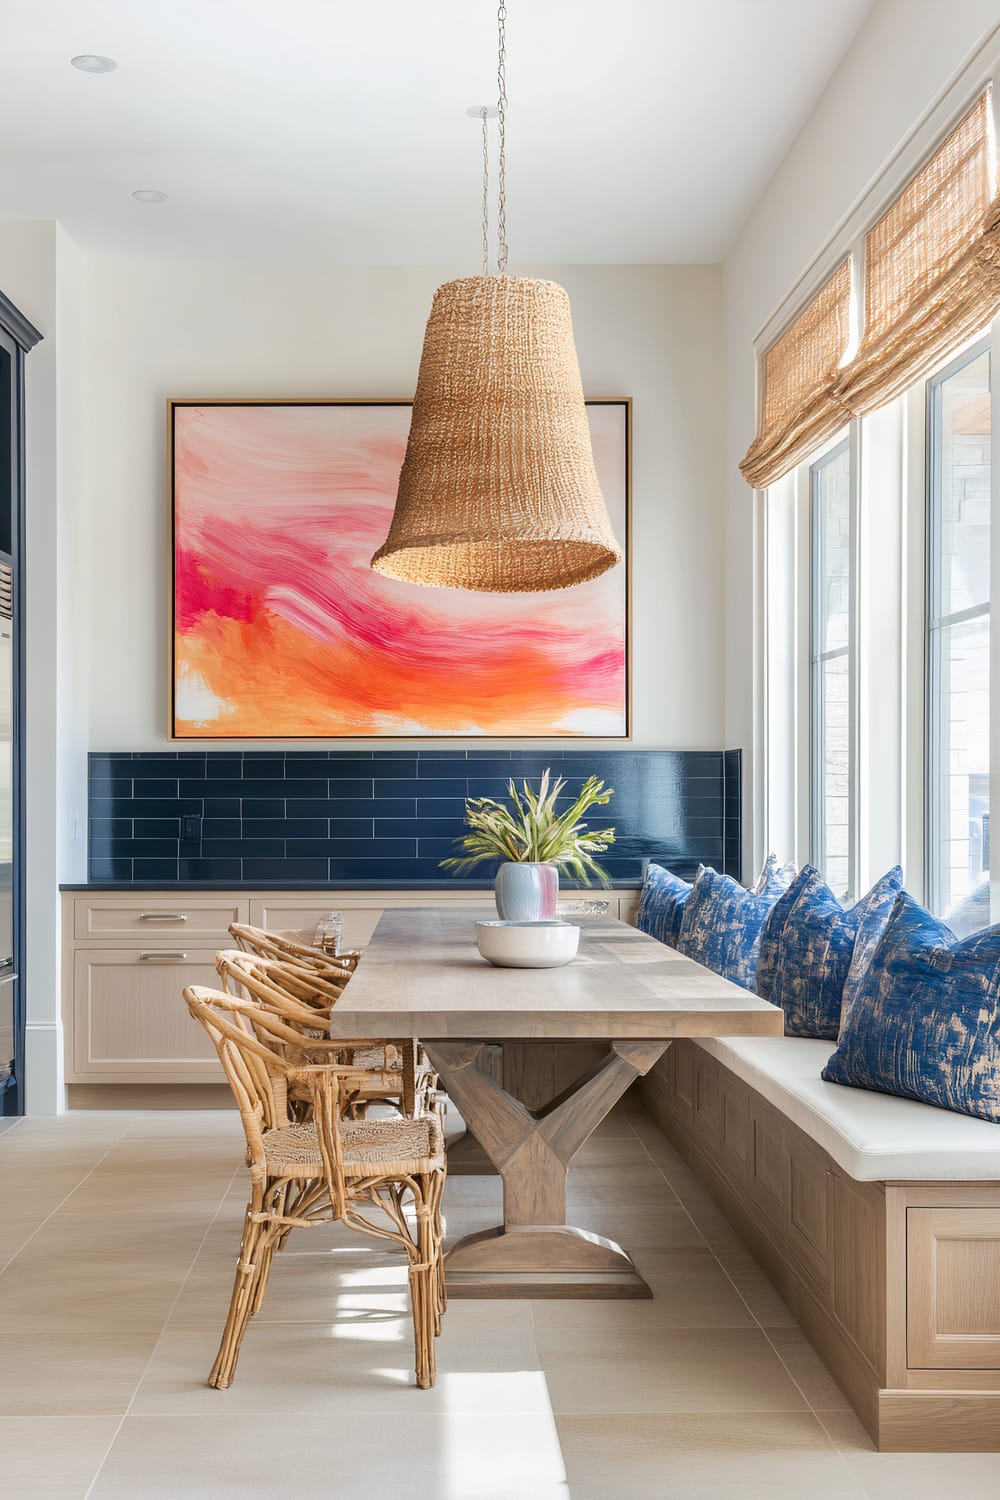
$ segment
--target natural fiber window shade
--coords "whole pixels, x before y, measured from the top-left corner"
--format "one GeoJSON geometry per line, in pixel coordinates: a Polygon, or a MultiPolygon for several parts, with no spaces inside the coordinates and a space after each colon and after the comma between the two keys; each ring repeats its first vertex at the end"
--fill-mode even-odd
{"type": "Polygon", "coordinates": [[[763,359],[763,393],[759,432],[739,468],[754,489],[762,489],[779,479],[847,421],[843,407],[831,396],[839,365],[847,349],[849,333],[850,260],[844,261],[787,331],[767,351],[763,359]]]}
{"type": "Polygon", "coordinates": [[[865,323],[859,352],[837,381],[835,394],[851,414],[861,415],[885,404],[930,371],[990,320],[1000,303],[1000,227],[993,186],[989,130],[990,96],[985,93],[865,237],[865,323]]]}

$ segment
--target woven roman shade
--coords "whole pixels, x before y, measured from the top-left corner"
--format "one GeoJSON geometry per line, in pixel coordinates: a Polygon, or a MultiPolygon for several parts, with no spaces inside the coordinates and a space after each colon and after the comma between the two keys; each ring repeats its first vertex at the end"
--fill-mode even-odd
{"type": "Polygon", "coordinates": [[[407,447],[390,532],[370,565],[385,576],[422,585],[497,592],[526,592],[564,588],[595,578],[622,560],[596,473],[567,293],[549,281],[503,276],[477,276],[449,282],[436,291],[426,330],[407,447]]]}
{"type": "Polygon", "coordinates": [[[868,233],[865,242],[864,332],[857,355],[836,381],[836,394],[852,415],[862,415],[888,402],[947,358],[948,354],[984,326],[1000,305],[1000,205],[995,201],[989,130],[990,95],[984,94],[868,233]]]}
{"type": "Polygon", "coordinates": [[[843,407],[832,395],[840,363],[846,352],[849,338],[850,260],[843,262],[785,333],[767,351],[763,359],[763,386],[759,432],[739,467],[754,489],[763,489],[780,478],[841,427],[847,419],[843,407]]]}

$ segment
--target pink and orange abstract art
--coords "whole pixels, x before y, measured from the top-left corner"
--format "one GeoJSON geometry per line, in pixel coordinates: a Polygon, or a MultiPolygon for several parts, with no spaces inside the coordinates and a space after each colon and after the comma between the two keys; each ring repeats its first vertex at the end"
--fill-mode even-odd
{"type": "MultiPolygon", "coordinates": [[[[410,418],[410,403],[173,402],[171,412],[174,537],[174,630],[173,731],[174,738],[493,737],[624,737],[628,735],[627,564],[574,589],[534,594],[483,594],[423,588],[380,577],[368,564],[389,529],[410,418]]],[[[627,401],[588,402],[595,459],[617,537],[627,547],[629,406],[627,401]]]]}

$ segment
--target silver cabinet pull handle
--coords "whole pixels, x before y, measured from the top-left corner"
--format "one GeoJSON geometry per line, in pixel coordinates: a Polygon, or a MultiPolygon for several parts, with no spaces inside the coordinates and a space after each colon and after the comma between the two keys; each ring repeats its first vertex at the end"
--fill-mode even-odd
{"type": "Polygon", "coordinates": [[[149,951],[146,952],[140,952],[138,956],[141,961],[160,960],[187,960],[187,952],[149,951]]]}
{"type": "Polygon", "coordinates": [[[140,922],[153,921],[171,921],[184,922],[188,920],[188,915],[184,913],[145,912],[139,915],[140,922]]]}

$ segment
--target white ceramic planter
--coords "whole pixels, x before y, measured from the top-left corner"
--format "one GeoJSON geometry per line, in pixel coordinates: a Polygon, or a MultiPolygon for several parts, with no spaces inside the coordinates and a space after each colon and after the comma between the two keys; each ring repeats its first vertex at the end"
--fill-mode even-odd
{"type": "Polygon", "coordinates": [[[551,863],[521,862],[506,862],[500,866],[494,884],[496,906],[500,919],[512,921],[530,921],[553,920],[556,916],[559,885],[558,867],[551,863]]]}

